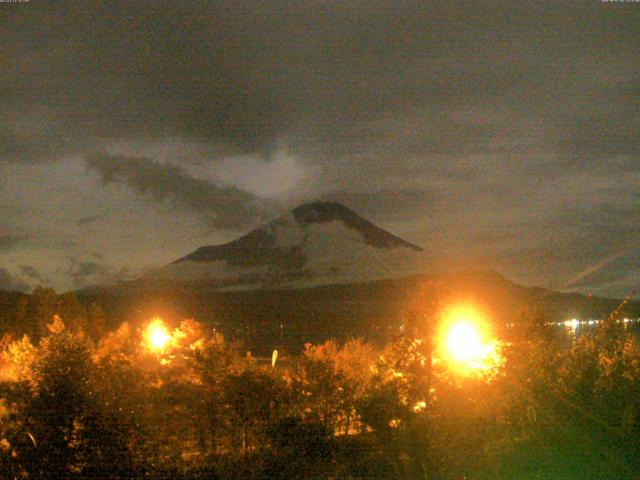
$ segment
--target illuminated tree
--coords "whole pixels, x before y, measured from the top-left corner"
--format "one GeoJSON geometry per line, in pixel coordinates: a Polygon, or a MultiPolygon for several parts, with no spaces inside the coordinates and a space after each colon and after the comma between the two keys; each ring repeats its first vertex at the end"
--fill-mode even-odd
{"type": "Polygon", "coordinates": [[[108,331],[108,320],[106,315],[100,306],[95,303],[91,303],[88,309],[87,313],[86,332],[95,342],[99,341],[108,331]]]}
{"type": "Polygon", "coordinates": [[[342,371],[337,369],[335,359],[337,352],[337,346],[332,342],[328,342],[317,347],[307,343],[303,357],[300,358],[293,376],[293,388],[297,395],[299,413],[305,420],[322,424],[326,428],[334,430],[340,418],[345,416],[345,402],[349,395],[345,377],[342,371]]]}
{"type": "Polygon", "coordinates": [[[38,340],[48,334],[47,326],[52,320],[54,315],[58,315],[65,320],[66,329],[76,331],[87,329],[88,317],[86,310],[73,293],[66,293],[59,295],[51,288],[36,287],[31,295],[20,298],[17,305],[15,314],[17,334],[28,334],[33,340],[38,340]]]}
{"type": "Polygon", "coordinates": [[[51,334],[41,340],[30,366],[23,372],[24,376],[10,385],[5,384],[2,395],[11,407],[9,418],[23,435],[21,441],[15,443],[16,456],[22,469],[32,478],[68,478],[107,474],[116,476],[130,467],[126,441],[127,433],[119,429],[120,422],[114,412],[108,413],[100,399],[96,369],[92,359],[90,344],[83,335],[66,331],[60,319],[56,319],[49,327],[51,334]],[[30,442],[23,441],[27,436],[30,442]]]}
{"type": "Polygon", "coordinates": [[[343,379],[345,387],[343,394],[341,422],[338,426],[339,428],[343,425],[345,434],[349,434],[352,429],[361,429],[361,422],[357,410],[358,401],[362,398],[374,377],[374,366],[379,354],[378,350],[371,344],[365,343],[358,339],[347,341],[336,353],[335,364],[343,379]]]}

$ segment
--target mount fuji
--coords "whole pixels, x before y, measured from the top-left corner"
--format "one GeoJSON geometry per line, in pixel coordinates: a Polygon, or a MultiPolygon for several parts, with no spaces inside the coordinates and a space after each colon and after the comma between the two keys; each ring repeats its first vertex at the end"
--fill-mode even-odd
{"type": "Polygon", "coordinates": [[[352,283],[404,277],[427,272],[427,255],[423,249],[400,238],[376,226],[339,203],[329,202],[313,202],[301,206],[265,225],[229,243],[213,246],[204,246],[177,260],[148,274],[149,279],[183,282],[206,281],[220,289],[231,290],[303,288],[322,285],[352,283]]]}
{"type": "MultiPolygon", "coordinates": [[[[443,288],[452,295],[451,299],[480,305],[498,326],[516,322],[532,322],[530,312],[543,312],[546,319],[560,322],[572,318],[603,318],[620,306],[620,301],[559,292],[516,284],[492,271],[433,271],[429,255],[422,249],[374,225],[340,204],[329,202],[316,202],[303,205],[265,225],[229,243],[215,246],[204,246],[173,262],[137,279],[110,285],[88,287],[75,292],[84,305],[99,304],[107,313],[114,326],[123,321],[145,322],[156,314],[173,321],[193,317],[220,329],[229,338],[242,341],[251,349],[266,355],[277,345],[284,344],[294,352],[307,342],[318,343],[330,338],[343,339],[363,336],[384,341],[391,335],[395,335],[418,293],[426,303],[439,301],[438,292],[443,288]]],[[[630,317],[640,315],[640,303],[626,304],[630,317]]]]}

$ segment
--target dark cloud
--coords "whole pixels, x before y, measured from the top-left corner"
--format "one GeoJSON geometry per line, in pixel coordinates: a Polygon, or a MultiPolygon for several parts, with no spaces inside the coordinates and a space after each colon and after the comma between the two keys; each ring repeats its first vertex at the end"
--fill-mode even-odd
{"type": "Polygon", "coordinates": [[[72,265],[69,269],[67,273],[69,273],[77,282],[81,282],[87,277],[95,276],[97,274],[106,274],[111,272],[106,266],[95,262],[84,261],[79,261],[73,260],[72,265]]]}
{"type": "Polygon", "coordinates": [[[64,154],[76,152],[83,148],[82,142],[77,139],[75,133],[56,131],[55,123],[50,123],[45,131],[39,132],[33,130],[33,124],[42,121],[38,118],[27,115],[25,125],[12,130],[7,124],[6,117],[0,128],[0,158],[5,161],[16,162],[28,162],[46,160],[53,160],[59,158],[64,154]]]}
{"type": "MultiPolygon", "coordinates": [[[[282,144],[314,175],[290,195],[298,202],[319,197],[341,201],[377,222],[417,223],[411,241],[427,246],[434,237],[447,246],[454,239],[470,250],[481,245],[500,262],[497,245],[518,252],[531,248],[532,232],[542,232],[538,250],[545,251],[558,237],[574,244],[576,251],[560,248],[556,261],[581,269],[571,258],[597,256],[591,245],[608,243],[614,251],[629,239],[637,220],[640,126],[636,103],[640,89],[640,11],[634,3],[572,2],[517,2],[331,1],[303,0],[295,2],[241,0],[112,2],[0,4],[5,21],[0,32],[4,55],[0,59],[0,162],[34,162],[80,153],[104,183],[118,182],[155,201],[170,202],[197,215],[213,228],[248,228],[264,201],[236,188],[216,185],[188,174],[192,164],[204,170],[246,155],[268,163],[282,144]],[[154,156],[138,146],[160,144],[176,138],[176,155],[154,156]],[[191,142],[199,147],[192,151],[183,146],[191,142]]],[[[100,221],[89,209],[76,215],[78,226],[100,221]]],[[[0,249],[15,245],[20,239],[0,236],[0,249]]]]}
{"type": "Polygon", "coordinates": [[[69,262],[69,266],[65,273],[69,276],[76,287],[82,287],[95,284],[108,284],[122,280],[130,279],[132,275],[130,271],[126,268],[116,269],[110,266],[105,263],[71,257],[66,257],[69,262]]]}
{"type": "Polygon", "coordinates": [[[47,285],[51,283],[51,281],[48,276],[40,272],[35,268],[31,266],[27,265],[19,265],[20,273],[32,282],[34,282],[40,285],[47,285]]]}
{"type": "Polygon", "coordinates": [[[433,192],[416,189],[414,190],[395,190],[364,192],[334,192],[323,195],[324,199],[341,203],[358,212],[366,212],[365,216],[375,223],[386,224],[390,222],[416,218],[417,212],[428,212],[432,207],[438,195],[433,192]]]}
{"type": "Polygon", "coordinates": [[[105,215],[93,215],[91,216],[83,217],[77,220],[77,224],[80,225],[85,225],[97,222],[106,218],[108,217],[105,215]]]}
{"type": "Polygon", "coordinates": [[[169,200],[181,207],[187,208],[202,217],[209,225],[221,228],[241,227],[252,221],[256,214],[253,196],[232,187],[218,187],[204,180],[191,177],[181,167],[168,164],[159,164],[145,158],[139,158],[104,155],[94,155],[87,158],[87,165],[98,173],[105,184],[116,182],[126,184],[142,195],[148,195],[157,200],[169,200]]]}
{"type": "MultiPolygon", "coordinates": [[[[361,128],[362,123],[389,112],[419,111],[429,122],[443,111],[480,102],[496,107],[506,100],[521,117],[532,114],[566,137],[556,142],[600,149],[615,143],[623,151],[632,151],[637,139],[629,134],[635,124],[630,108],[571,116],[571,109],[592,109],[605,102],[621,105],[638,90],[633,64],[640,42],[639,11],[622,7],[615,9],[577,2],[567,8],[548,2],[432,6],[426,2],[259,2],[236,0],[216,2],[135,2],[77,5],[65,2],[12,11],[12,20],[1,37],[10,57],[2,82],[3,92],[15,92],[2,102],[11,121],[2,133],[7,153],[18,155],[47,155],[54,151],[88,147],[103,137],[163,136],[168,132],[225,144],[239,151],[267,151],[279,137],[302,132],[316,132],[309,140],[357,146],[366,143],[368,133],[361,128]],[[612,59],[626,57],[617,83],[607,79],[612,59]],[[601,132],[618,125],[616,136],[607,140],[601,132]],[[588,90],[575,77],[595,77],[588,90]],[[575,130],[600,133],[583,138],[575,130]]],[[[425,141],[437,150],[461,149],[458,140],[475,145],[509,125],[475,125],[450,119],[425,141]]]]}
{"type": "Polygon", "coordinates": [[[26,283],[13,275],[8,271],[4,268],[0,268],[0,290],[11,291],[30,292],[30,286],[26,283]]]}
{"type": "Polygon", "coordinates": [[[540,241],[537,245],[523,247],[516,242],[509,242],[507,246],[501,245],[495,250],[494,257],[503,267],[510,270],[526,283],[562,290],[571,288],[586,291],[599,291],[607,295],[624,296],[637,286],[636,276],[640,266],[639,256],[640,250],[640,243],[636,241],[613,247],[599,243],[588,237],[582,238],[569,235],[563,237],[556,235],[540,241]],[[607,284],[615,284],[615,290],[607,289],[607,284]]]}
{"type": "Polygon", "coordinates": [[[17,233],[11,230],[7,227],[0,224],[0,252],[10,250],[16,247],[24,242],[27,238],[26,234],[17,233]]]}

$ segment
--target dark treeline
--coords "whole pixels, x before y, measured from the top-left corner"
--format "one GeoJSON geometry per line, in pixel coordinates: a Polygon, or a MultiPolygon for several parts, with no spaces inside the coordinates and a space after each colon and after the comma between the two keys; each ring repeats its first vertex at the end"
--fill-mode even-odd
{"type": "Polygon", "coordinates": [[[147,323],[123,323],[114,328],[99,307],[83,308],[73,297],[39,289],[17,305],[14,315],[20,323],[4,323],[0,369],[0,469],[2,478],[55,479],[111,478],[312,479],[499,479],[554,478],[633,479],[640,468],[640,353],[635,335],[612,315],[594,331],[575,337],[539,325],[545,322],[534,312],[530,322],[499,343],[496,362],[475,373],[461,375],[451,369],[437,351],[437,335],[427,317],[437,311],[435,307],[414,313],[402,336],[390,338],[384,347],[357,340],[308,345],[301,354],[256,359],[240,344],[230,342],[203,324],[189,318],[166,328],[168,337],[157,346],[147,323]]]}
{"type": "MultiPolygon", "coordinates": [[[[418,290],[425,299],[436,299],[443,287],[457,296],[471,299],[488,311],[495,326],[516,322],[529,310],[543,311],[549,321],[564,321],[571,318],[588,319],[603,318],[618,306],[621,301],[585,295],[562,293],[549,290],[522,286],[492,272],[451,272],[353,284],[327,285],[293,290],[218,290],[215,284],[207,282],[188,282],[180,283],[142,279],[109,286],[88,288],[75,292],[84,306],[96,303],[103,308],[114,327],[122,321],[143,320],[159,314],[167,319],[195,318],[224,332],[227,338],[241,339],[253,351],[268,355],[276,344],[284,343],[290,351],[300,352],[307,341],[316,344],[332,338],[342,341],[359,336],[383,345],[391,335],[397,335],[408,305],[418,290]],[[424,285],[441,287],[423,289],[424,285]]],[[[623,315],[640,318],[640,302],[626,302],[623,315]]]]}

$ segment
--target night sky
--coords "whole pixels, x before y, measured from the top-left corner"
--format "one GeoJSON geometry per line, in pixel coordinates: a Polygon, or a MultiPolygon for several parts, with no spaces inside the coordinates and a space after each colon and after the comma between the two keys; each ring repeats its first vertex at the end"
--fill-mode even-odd
{"type": "Polygon", "coordinates": [[[40,283],[62,291],[91,284],[133,277],[148,268],[171,262],[200,246],[228,241],[304,202],[319,199],[339,201],[376,224],[430,251],[436,268],[491,268],[522,284],[624,297],[640,280],[640,3],[535,1],[504,2],[416,1],[304,1],[30,2],[0,4],[0,288],[26,290],[40,283]]]}

